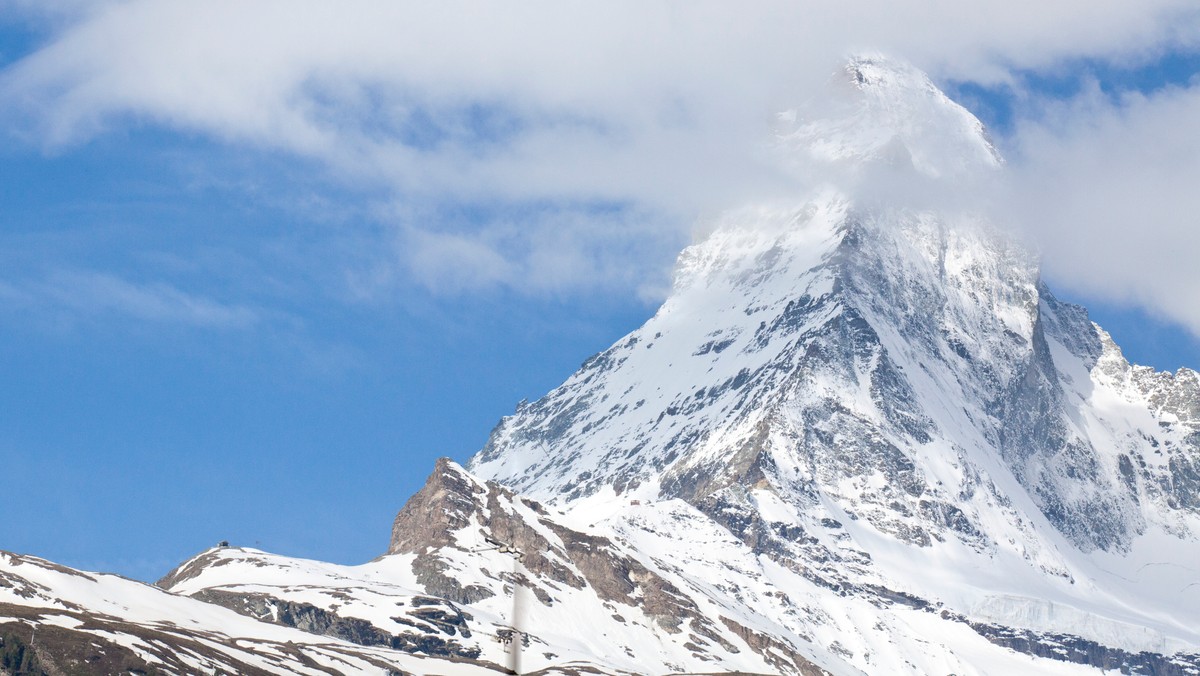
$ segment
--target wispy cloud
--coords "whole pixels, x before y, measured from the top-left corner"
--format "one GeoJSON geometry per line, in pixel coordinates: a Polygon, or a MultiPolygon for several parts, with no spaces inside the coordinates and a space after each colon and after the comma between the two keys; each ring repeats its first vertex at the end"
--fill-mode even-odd
{"type": "Polygon", "coordinates": [[[515,213],[491,214],[486,221],[455,230],[423,227],[421,221],[410,221],[400,230],[396,242],[399,256],[429,290],[439,293],[463,293],[498,286],[524,293],[559,296],[590,290],[613,292],[631,289],[655,300],[666,281],[666,268],[646,269],[645,258],[668,260],[687,242],[681,230],[648,228],[647,223],[661,223],[662,216],[632,209],[594,206],[590,208],[536,208],[515,213]]]}
{"type": "Polygon", "coordinates": [[[111,319],[162,324],[184,325],[189,327],[220,330],[234,330],[250,328],[261,321],[260,312],[244,305],[226,303],[198,294],[188,292],[163,282],[139,283],[108,274],[88,271],[58,271],[42,279],[0,282],[0,302],[12,309],[39,312],[70,322],[111,319]]]}

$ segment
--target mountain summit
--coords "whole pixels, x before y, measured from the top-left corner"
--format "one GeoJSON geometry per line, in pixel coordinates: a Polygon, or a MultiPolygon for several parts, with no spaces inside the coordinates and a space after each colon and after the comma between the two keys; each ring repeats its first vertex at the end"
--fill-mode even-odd
{"type": "Polygon", "coordinates": [[[862,55],[851,58],[843,69],[832,76],[822,91],[799,107],[779,114],[775,140],[782,151],[796,159],[819,163],[822,172],[849,165],[861,167],[881,164],[913,171],[925,177],[956,179],[997,170],[1004,162],[987,137],[984,127],[970,112],[947,97],[924,73],[909,64],[879,55],[862,55]]]}
{"type": "Polygon", "coordinates": [[[562,386],[504,418],[465,468],[445,459],[397,515],[386,555],[360,566],[341,566],[234,547],[214,548],[186,562],[152,588],[71,571],[28,557],[0,556],[0,607],[19,620],[0,625],[0,639],[24,652],[29,624],[60,637],[36,655],[61,666],[82,641],[108,641],[127,668],[258,670],[253,673],[352,672],[395,668],[423,673],[1097,674],[1200,674],[1200,377],[1188,368],[1172,374],[1132,365],[1083,308],[1056,300],[1040,277],[1037,256],[961,199],[936,200],[1003,173],[1003,163],[975,118],[907,64],[872,55],[852,59],[819,97],[781,116],[774,140],[783,162],[811,187],[792,200],[730,210],[678,258],[672,292],[650,321],[584,363],[562,386]],[[123,619],[113,598],[135,599],[123,619]],[[928,191],[911,200],[899,188],[928,191]]]}
{"type": "MultiPolygon", "coordinates": [[[[1040,279],[1036,254],[979,215],[960,209],[918,209],[859,199],[852,184],[826,186],[795,203],[750,207],[727,213],[708,237],[679,256],[672,294],[649,322],[588,361],[560,387],[503,420],[468,469],[570,513],[603,514],[622,525],[625,504],[679,501],[738,537],[748,549],[796,572],[814,587],[870,599],[874,589],[898,590],[957,615],[1035,630],[1069,632],[1101,627],[1100,637],[1154,636],[1138,650],[1166,644],[1198,645],[1200,590],[1186,564],[1200,549],[1200,429],[1198,375],[1187,368],[1173,375],[1130,365],[1084,309],[1058,301],[1040,279]]],[[[879,164],[932,178],[952,178],[1003,167],[981,124],[912,67],[872,56],[851,60],[827,98],[788,114],[779,143],[823,162],[861,169],[879,164]]],[[[843,632],[862,636],[860,655],[871,651],[860,627],[847,619],[843,632]]]]}

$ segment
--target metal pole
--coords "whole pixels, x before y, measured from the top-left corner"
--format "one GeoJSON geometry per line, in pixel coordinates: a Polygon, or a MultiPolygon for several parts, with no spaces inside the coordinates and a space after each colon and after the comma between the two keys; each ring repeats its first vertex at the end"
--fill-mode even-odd
{"type": "Polygon", "coordinates": [[[513,575],[514,579],[512,620],[513,626],[513,638],[510,668],[514,674],[521,674],[521,656],[524,639],[523,627],[524,601],[523,586],[519,583],[522,578],[523,568],[519,555],[513,555],[513,575]]]}

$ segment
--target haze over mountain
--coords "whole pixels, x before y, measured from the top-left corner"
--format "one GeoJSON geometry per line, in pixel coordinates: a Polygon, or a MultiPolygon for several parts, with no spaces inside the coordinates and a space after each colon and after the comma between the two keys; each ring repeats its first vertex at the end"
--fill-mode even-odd
{"type": "Polygon", "coordinates": [[[853,58],[816,100],[778,116],[774,145],[782,170],[826,178],[809,193],[731,210],[678,259],[671,293],[647,323],[587,361],[559,387],[504,418],[465,468],[445,459],[396,517],[386,554],[361,566],[341,566],[230,546],[211,549],[177,567],[154,588],[108,576],[79,573],[30,557],[5,555],[0,572],[3,647],[47,672],[91,655],[130,668],[320,673],[397,669],[415,672],[916,674],[1094,673],[1197,674],[1200,666],[1200,376],[1187,368],[1171,374],[1133,365],[1083,308],[1058,301],[1041,279],[1037,255],[988,215],[989,186],[1005,169],[978,121],[908,64],[870,54],[853,58]]]}

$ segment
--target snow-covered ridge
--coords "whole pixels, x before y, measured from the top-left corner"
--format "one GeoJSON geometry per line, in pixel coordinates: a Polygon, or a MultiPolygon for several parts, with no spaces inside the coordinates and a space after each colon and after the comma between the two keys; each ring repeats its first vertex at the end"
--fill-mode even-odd
{"type": "Polygon", "coordinates": [[[364,646],[283,626],[261,622],[222,607],[113,575],[80,572],[34,557],[0,552],[0,652],[5,660],[1,668],[16,673],[45,674],[72,673],[90,674],[143,673],[187,674],[206,673],[275,674],[382,673],[389,671],[470,675],[499,673],[486,667],[376,647],[364,646]]]}

